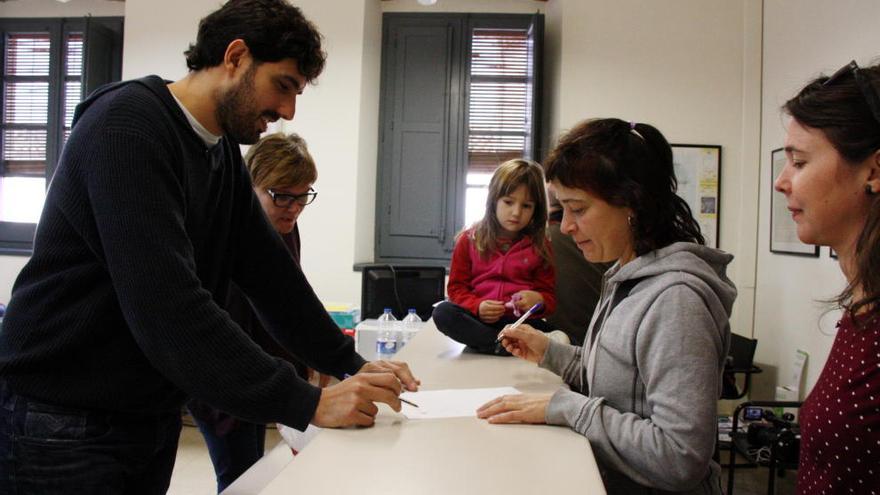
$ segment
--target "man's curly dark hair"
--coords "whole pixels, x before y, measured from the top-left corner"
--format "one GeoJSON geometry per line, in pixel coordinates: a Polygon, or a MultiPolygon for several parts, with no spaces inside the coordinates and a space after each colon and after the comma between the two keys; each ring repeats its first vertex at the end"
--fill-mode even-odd
{"type": "Polygon", "coordinates": [[[192,71],[213,67],[221,64],[228,45],[235,39],[242,39],[247,45],[256,62],[275,62],[288,58],[296,60],[300,72],[309,82],[313,82],[323,70],[327,54],[321,48],[322,37],[315,26],[304,17],[300,9],[282,0],[229,0],[223,6],[200,21],[196,43],[191,45],[185,52],[187,66],[192,71]]]}

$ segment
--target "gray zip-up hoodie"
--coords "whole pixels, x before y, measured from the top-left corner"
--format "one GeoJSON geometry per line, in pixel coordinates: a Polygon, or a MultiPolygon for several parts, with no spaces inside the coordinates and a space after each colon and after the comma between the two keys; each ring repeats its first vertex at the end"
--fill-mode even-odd
{"type": "Polygon", "coordinates": [[[729,318],[737,290],[724,272],[733,257],[725,252],[682,241],[644,255],[622,266],[614,265],[605,275],[601,300],[595,313],[583,348],[551,342],[540,365],[560,375],[572,390],[560,389],[553,395],[546,412],[546,423],[569,426],[589,439],[609,493],[641,494],[656,493],[720,494],[720,468],[711,459],[717,435],[717,403],[721,390],[721,376],[730,341],[729,318]],[[632,289],[603,319],[623,282],[632,289]]]}

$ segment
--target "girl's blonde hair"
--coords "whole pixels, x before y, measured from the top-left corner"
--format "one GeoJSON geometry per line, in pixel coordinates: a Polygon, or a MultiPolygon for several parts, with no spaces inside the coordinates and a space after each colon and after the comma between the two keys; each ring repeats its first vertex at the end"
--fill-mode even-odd
{"type": "Polygon", "coordinates": [[[308,184],[313,184],[317,179],[317,169],[303,138],[294,133],[287,135],[280,133],[275,133],[264,137],[249,149],[244,160],[255,188],[282,188],[308,184]]]}
{"type": "Polygon", "coordinates": [[[484,217],[473,226],[475,245],[481,257],[485,258],[496,249],[499,232],[502,228],[497,219],[496,208],[499,199],[512,193],[522,185],[526,186],[527,192],[535,204],[534,211],[530,223],[520,232],[531,237],[536,251],[546,263],[551,263],[550,255],[546,243],[546,228],[548,209],[544,183],[544,176],[541,166],[534,161],[523,159],[514,159],[502,163],[496,170],[490,182],[484,217]]]}

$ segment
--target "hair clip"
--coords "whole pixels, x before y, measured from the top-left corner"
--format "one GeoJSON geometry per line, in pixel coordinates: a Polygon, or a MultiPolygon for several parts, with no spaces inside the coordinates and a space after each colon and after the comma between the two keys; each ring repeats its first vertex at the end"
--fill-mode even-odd
{"type": "Polygon", "coordinates": [[[630,132],[635,135],[643,141],[645,141],[644,137],[638,132],[635,128],[637,124],[633,121],[632,121],[628,124],[630,124],[630,132]]]}

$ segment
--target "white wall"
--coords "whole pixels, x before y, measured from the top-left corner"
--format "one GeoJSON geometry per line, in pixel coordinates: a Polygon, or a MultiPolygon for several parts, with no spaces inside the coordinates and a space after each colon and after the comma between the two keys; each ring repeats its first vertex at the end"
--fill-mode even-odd
{"type": "Polygon", "coordinates": [[[736,255],[728,273],[740,291],[731,325],[735,332],[750,336],[754,281],[755,209],[747,185],[757,181],[757,169],[754,160],[757,156],[758,132],[755,124],[760,106],[759,91],[760,42],[754,39],[761,22],[760,0],[728,1],[683,0],[659,2],[635,0],[550,0],[549,26],[561,23],[560,39],[550,45],[560,51],[558,65],[548,75],[548,91],[556,94],[555,115],[550,116],[550,129],[563,131],[582,119],[598,117],[615,117],[654,124],[671,142],[722,145],[721,213],[720,232],[721,248],[736,255]]]}
{"type": "Polygon", "coordinates": [[[187,70],[183,53],[195,40],[199,20],[222,4],[220,0],[199,0],[180,2],[164,0],[126,0],[125,5],[125,28],[123,62],[123,79],[135,78],[150,74],[155,74],[170,80],[176,80],[186,75],[187,70]]]}
{"type": "MultiPolygon", "coordinates": [[[[0,17],[82,17],[89,15],[98,17],[111,16],[124,16],[125,3],[105,0],[77,0],[63,4],[53,0],[18,0],[0,3],[0,17]]],[[[9,302],[12,286],[16,277],[29,258],[22,256],[0,256],[0,302],[9,302]]]]}
{"type": "MultiPolygon", "coordinates": [[[[357,194],[354,234],[354,262],[372,262],[374,257],[375,231],[374,227],[375,219],[377,164],[379,131],[379,106],[381,75],[380,65],[381,61],[382,13],[379,3],[373,1],[366,4],[364,18],[362,71],[360,93],[360,120],[358,128],[359,136],[359,145],[356,188],[357,194]]],[[[358,288],[358,294],[350,301],[360,303],[359,284],[355,284],[358,288]]]]}
{"type": "Polygon", "coordinates": [[[561,112],[561,97],[560,93],[562,66],[562,30],[563,22],[562,13],[563,9],[561,0],[554,0],[549,2],[545,11],[544,56],[544,79],[542,127],[542,138],[541,147],[545,155],[552,149],[560,132],[559,123],[561,112]]]}
{"type": "Polygon", "coordinates": [[[374,25],[366,26],[366,20],[374,22],[380,20],[378,4],[375,0],[347,1],[345,9],[324,0],[297,1],[308,18],[314,22],[325,37],[325,48],[328,53],[327,65],[316,86],[307,89],[298,103],[297,117],[287,127],[305,137],[319,170],[318,198],[299,219],[303,244],[302,258],[304,270],[319,296],[326,301],[360,303],[360,273],[352,271],[354,262],[372,259],[372,215],[375,208],[375,167],[378,133],[378,64],[381,41],[381,30],[374,25]]]}
{"type": "Polygon", "coordinates": [[[799,347],[809,353],[804,393],[814,385],[829,353],[839,312],[826,313],[827,306],[816,301],[833,296],[844,287],[844,279],[835,260],[829,258],[828,249],[822,247],[820,258],[804,258],[769,253],[770,151],[783,145],[784,130],[779,107],[808,81],[823,72],[829,74],[852,59],[864,65],[880,62],[880,33],[876,22],[880,17],[880,3],[873,0],[844,0],[833,2],[818,0],[803,0],[797,3],[781,0],[765,0],[764,34],[763,93],[760,192],[761,205],[759,219],[757,297],[755,316],[755,335],[759,340],[757,359],[785,371],[792,361],[795,348],[799,347]]]}

